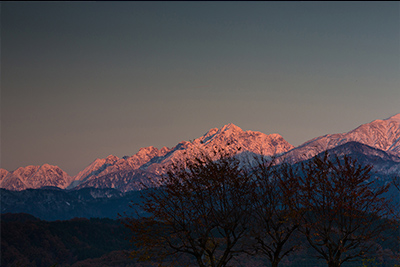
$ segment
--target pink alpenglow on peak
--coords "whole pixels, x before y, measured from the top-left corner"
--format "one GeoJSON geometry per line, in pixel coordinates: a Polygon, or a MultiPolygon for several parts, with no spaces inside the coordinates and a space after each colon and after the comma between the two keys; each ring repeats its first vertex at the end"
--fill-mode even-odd
{"type": "Polygon", "coordinates": [[[243,132],[243,130],[239,127],[233,124],[234,123],[230,123],[226,125],[221,128],[220,130],[221,134],[223,132],[231,132],[229,133],[238,132],[243,132]]]}
{"type": "Polygon", "coordinates": [[[119,160],[119,158],[118,157],[113,155],[109,155],[106,159],[107,164],[108,163],[111,163],[119,160]]]}
{"type": "Polygon", "coordinates": [[[384,120],[395,121],[396,121],[400,123],[400,113],[397,114],[392,116],[384,120]]]}
{"type": "MultiPolygon", "coordinates": [[[[74,177],[75,182],[72,184],[70,188],[78,187],[79,188],[81,184],[88,184],[92,185],[98,182],[94,180],[97,180],[103,177],[117,176],[122,173],[131,173],[136,171],[145,164],[152,160],[154,158],[163,156],[171,150],[165,147],[160,150],[152,146],[148,146],[140,149],[135,155],[131,156],[126,156],[121,159],[115,156],[110,155],[105,159],[98,159],[96,160],[82,171],[78,173],[78,175],[74,177]]],[[[115,185],[117,182],[113,184],[115,185]]]]}
{"type": "Polygon", "coordinates": [[[178,162],[197,155],[200,151],[213,157],[215,149],[223,148],[227,153],[235,154],[244,162],[249,162],[256,155],[262,155],[268,157],[276,156],[278,161],[299,162],[310,158],[326,150],[341,146],[351,142],[356,142],[377,149],[394,157],[400,157],[400,113],[383,120],[377,120],[361,125],[353,130],[346,133],[330,134],[314,138],[295,148],[280,135],[276,133],[268,135],[257,131],[243,130],[239,127],[231,123],[218,128],[212,128],[203,135],[191,141],[182,141],[172,148],[164,147],[160,149],[152,146],[141,148],[136,154],[119,158],[113,155],[101,159],[97,159],[74,177],[70,177],[58,167],[45,164],[41,166],[29,166],[10,172],[4,169],[0,169],[0,187],[12,190],[21,190],[29,188],[37,188],[45,186],[56,186],[60,188],[82,188],[86,187],[107,188],[115,188],[122,191],[138,190],[142,189],[143,185],[159,186],[161,182],[160,176],[165,173],[171,163],[178,162]]]}
{"type": "Polygon", "coordinates": [[[57,166],[53,166],[48,164],[44,164],[41,166],[31,166],[21,167],[16,170],[11,172],[7,172],[1,171],[1,175],[3,176],[1,180],[0,188],[3,188],[11,190],[22,190],[30,188],[40,188],[46,186],[52,186],[62,188],[66,188],[72,181],[74,177],[71,177],[57,166]]]}
{"type": "Polygon", "coordinates": [[[210,129],[206,134],[192,141],[181,141],[176,146],[171,149],[164,147],[160,150],[152,146],[139,149],[138,153],[130,157],[125,157],[109,165],[96,166],[90,165],[82,172],[86,175],[79,175],[74,179],[82,182],[76,188],[92,186],[97,187],[107,187],[117,188],[123,191],[132,190],[133,185],[136,189],[140,189],[139,181],[144,182],[148,181],[149,177],[152,177],[154,183],[158,184],[159,175],[163,174],[171,162],[178,162],[188,157],[192,157],[201,151],[213,156],[213,151],[217,148],[224,148],[228,153],[235,152],[240,148],[240,153],[249,152],[255,154],[262,154],[266,156],[271,156],[284,153],[294,148],[278,134],[267,135],[259,132],[245,131],[233,124],[229,124],[219,128],[210,129]]]}
{"type": "Polygon", "coordinates": [[[384,120],[375,120],[369,123],[363,124],[351,131],[346,133],[333,134],[329,134],[312,139],[297,147],[285,155],[286,158],[291,161],[298,162],[312,157],[324,151],[344,144],[350,142],[357,142],[386,152],[393,155],[400,157],[400,113],[384,120]]]}
{"type": "Polygon", "coordinates": [[[1,182],[3,179],[4,178],[8,175],[9,172],[5,169],[2,169],[1,167],[0,172],[0,185],[1,183],[1,182]]]}
{"type": "Polygon", "coordinates": [[[268,135],[257,131],[244,131],[239,127],[231,123],[219,129],[216,128],[212,129],[203,136],[195,140],[194,143],[204,144],[206,146],[216,146],[214,145],[235,149],[235,146],[240,148],[244,151],[248,151],[269,156],[280,154],[295,148],[285,140],[278,134],[272,134],[268,135]]]}

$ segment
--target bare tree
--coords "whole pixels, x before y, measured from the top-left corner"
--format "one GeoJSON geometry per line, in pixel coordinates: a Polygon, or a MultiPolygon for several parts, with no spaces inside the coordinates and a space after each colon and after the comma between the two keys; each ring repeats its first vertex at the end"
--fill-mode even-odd
{"type": "Polygon", "coordinates": [[[282,164],[279,166],[273,166],[273,161],[268,162],[262,158],[258,161],[258,165],[253,172],[256,177],[257,186],[254,192],[254,224],[252,228],[252,233],[256,241],[255,248],[258,253],[267,257],[273,267],[277,267],[282,258],[288,255],[296,249],[299,245],[293,238],[298,233],[297,230],[300,225],[298,210],[294,208],[298,203],[297,199],[298,197],[299,180],[292,166],[288,164],[282,164]]]}
{"type": "Polygon", "coordinates": [[[251,195],[254,190],[254,183],[252,179],[244,169],[240,167],[239,161],[233,157],[229,157],[222,151],[216,151],[212,158],[204,154],[193,159],[187,159],[183,162],[174,164],[168,172],[163,177],[163,186],[158,189],[147,189],[141,208],[152,216],[148,217],[142,216],[138,219],[126,218],[125,223],[132,231],[132,240],[137,249],[134,256],[142,260],[147,260],[151,258],[157,258],[161,262],[166,257],[172,255],[190,255],[194,259],[198,266],[209,266],[216,267],[226,266],[230,260],[244,249],[241,240],[245,239],[249,230],[249,217],[252,208],[251,195]]]}
{"type": "Polygon", "coordinates": [[[382,195],[388,190],[388,185],[384,186],[377,185],[371,177],[372,166],[363,166],[356,161],[346,156],[341,161],[337,156],[333,161],[329,160],[327,152],[323,156],[315,158],[302,166],[303,176],[301,190],[300,207],[303,211],[302,231],[306,236],[309,243],[327,263],[331,267],[337,267],[347,261],[351,261],[364,256],[373,247],[374,242],[389,225],[389,220],[384,220],[391,212],[389,200],[382,195]]]}

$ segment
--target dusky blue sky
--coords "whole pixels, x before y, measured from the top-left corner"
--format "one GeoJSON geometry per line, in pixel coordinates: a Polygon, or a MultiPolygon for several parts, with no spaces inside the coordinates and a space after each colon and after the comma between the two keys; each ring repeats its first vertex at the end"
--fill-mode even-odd
{"type": "Polygon", "coordinates": [[[346,132],[372,120],[386,118],[400,112],[400,2],[32,2],[1,2],[1,167],[11,171],[21,166],[49,163],[60,167],[70,175],[74,175],[96,159],[112,154],[117,156],[132,155],[144,146],[171,147],[183,140],[191,140],[202,135],[210,129],[233,123],[245,130],[256,130],[267,134],[279,133],[290,143],[296,146],[312,138],[329,133],[346,132]]]}

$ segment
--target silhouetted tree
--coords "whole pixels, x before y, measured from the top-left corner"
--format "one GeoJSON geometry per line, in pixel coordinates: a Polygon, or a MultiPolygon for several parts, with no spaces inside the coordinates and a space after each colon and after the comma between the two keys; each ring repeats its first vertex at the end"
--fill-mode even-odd
{"type": "Polygon", "coordinates": [[[342,160],[337,157],[331,161],[326,152],[323,156],[317,157],[302,166],[303,176],[301,188],[300,208],[304,211],[302,218],[302,231],[306,236],[309,243],[327,263],[331,267],[338,267],[344,262],[363,257],[374,246],[374,242],[388,226],[388,220],[382,220],[391,213],[389,201],[383,195],[388,189],[388,185],[384,186],[377,185],[371,177],[372,166],[363,166],[355,160],[345,156],[342,160]]]}
{"type": "Polygon", "coordinates": [[[294,251],[300,245],[292,238],[297,234],[297,230],[300,225],[299,216],[299,209],[294,209],[298,202],[298,196],[299,180],[292,166],[288,164],[283,164],[279,166],[273,166],[273,161],[269,162],[263,159],[260,159],[253,174],[256,176],[257,186],[254,193],[254,217],[254,224],[251,230],[256,241],[255,247],[257,252],[267,257],[271,263],[273,267],[277,267],[282,258],[294,251]]]}
{"type": "Polygon", "coordinates": [[[237,254],[243,251],[245,242],[239,242],[245,238],[249,231],[249,217],[252,210],[251,195],[254,190],[255,183],[245,169],[240,167],[240,162],[219,149],[212,158],[204,154],[191,159],[187,159],[181,163],[175,163],[162,179],[163,186],[157,189],[148,189],[144,195],[144,201],[140,208],[152,216],[146,217],[141,215],[139,219],[126,218],[125,223],[132,231],[132,241],[137,249],[133,256],[142,260],[158,258],[160,262],[168,256],[181,254],[191,255],[198,266],[225,266],[237,254]]]}

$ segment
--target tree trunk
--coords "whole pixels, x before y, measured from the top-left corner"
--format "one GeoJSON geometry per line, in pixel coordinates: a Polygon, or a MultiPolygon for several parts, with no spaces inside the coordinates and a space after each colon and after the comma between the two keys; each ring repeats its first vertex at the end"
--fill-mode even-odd
{"type": "Polygon", "coordinates": [[[328,263],[328,267],[339,267],[342,265],[338,262],[334,261],[329,261],[328,263]]]}

